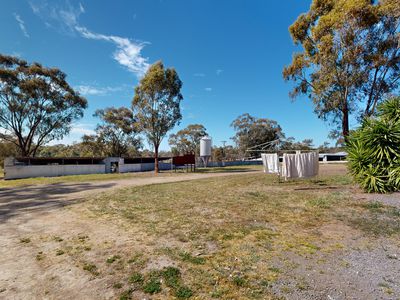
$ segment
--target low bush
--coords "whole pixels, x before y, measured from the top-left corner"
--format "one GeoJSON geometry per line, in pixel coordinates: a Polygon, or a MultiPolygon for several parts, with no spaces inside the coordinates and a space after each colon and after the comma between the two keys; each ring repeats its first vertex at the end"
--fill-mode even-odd
{"type": "Polygon", "coordinates": [[[377,116],[365,119],[361,127],[351,133],[347,140],[347,146],[349,165],[349,170],[355,179],[366,192],[386,193],[391,192],[400,191],[400,97],[396,97],[388,100],[379,105],[377,111],[377,116]]]}

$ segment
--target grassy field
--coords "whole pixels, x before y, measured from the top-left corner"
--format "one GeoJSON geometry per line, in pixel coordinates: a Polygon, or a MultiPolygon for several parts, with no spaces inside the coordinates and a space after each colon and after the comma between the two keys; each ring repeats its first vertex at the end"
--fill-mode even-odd
{"type": "MultiPolygon", "coordinates": [[[[8,180],[0,179],[0,187],[14,187],[30,185],[47,184],[78,182],[103,181],[112,180],[118,180],[143,177],[149,177],[154,176],[154,172],[132,172],[134,173],[114,174],[100,174],[78,175],[69,176],[51,177],[44,177],[21,179],[12,180],[8,180]]],[[[236,167],[212,168],[200,168],[196,169],[196,173],[218,173],[245,172],[257,170],[261,170],[262,166],[240,166],[236,167]]],[[[186,172],[186,170],[178,170],[177,172],[171,171],[162,171],[158,176],[173,176],[181,174],[186,172]]],[[[4,177],[3,176],[3,171],[4,170],[0,169],[0,178],[4,177]]]]}
{"type": "Polygon", "coordinates": [[[350,178],[345,175],[322,176],[317,179],[278,183],[276,177],[262,174],[247,174],[240,176],[213,178],[188,182],[172,183],[122,189],[116,192],[103,194],[93,198],[77,209],[82,216],[117,224],[135,238],[136,246],[113,248],[114,253],[106,257],[91,258],[90,267],[85,267],[94,277],[106,279],[120,295],[121,299],[142,298],[151,293],[155,299],[182,298],[208,299],[212,298],[231,299],[278,299],[307,290],[310,286],[306,275],[300,276],[291,275],[300,265],[294,262],[299,259],[313,260],[320,265],[322,274],[326,264],[337,263],[328,260],[348,248],[346,237],[350,240],[355,233],[365,236],[364,244],[371,248],[378,238],[398,238],[400,231],[400,210],[375,203],[364,204],[351,198],[356,190],[350,178]],[[281,287],[278,283],[289,276],[290,285],[281,287]]]}

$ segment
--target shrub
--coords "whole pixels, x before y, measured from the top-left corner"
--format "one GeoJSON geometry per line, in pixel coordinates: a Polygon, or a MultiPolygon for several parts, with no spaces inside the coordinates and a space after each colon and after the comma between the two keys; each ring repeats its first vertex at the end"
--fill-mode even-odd
{"type": "Polygon", "coordinates": [[[400,190],[400,97],[388,99],[378,107],[377,116],[369,118],[364,120],[361,127],[351,133],[347,140],[347,146],[349,165],[349,170],[355,179],[366,192],[388,193],[400,190]]]}

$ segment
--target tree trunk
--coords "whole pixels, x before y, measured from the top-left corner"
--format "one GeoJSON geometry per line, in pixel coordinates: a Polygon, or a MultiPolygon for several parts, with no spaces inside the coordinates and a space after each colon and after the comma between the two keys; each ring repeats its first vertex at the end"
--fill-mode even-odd
{"type": "Polygon", "coordinates": [[[347,106],[346,104],[342,111],[343,115],[342,122],[342,133],[344,138],[346,139],[346,138],[349,134],[349,112],[347,106]]]}
{"type": "Polygon", "coordinates": [[[154,148],[155,150],[155,172],[156,174],[159,173],[159,167],[158,154],[158,150],[159,146],[157,145],[156,144],[154,148]]]}

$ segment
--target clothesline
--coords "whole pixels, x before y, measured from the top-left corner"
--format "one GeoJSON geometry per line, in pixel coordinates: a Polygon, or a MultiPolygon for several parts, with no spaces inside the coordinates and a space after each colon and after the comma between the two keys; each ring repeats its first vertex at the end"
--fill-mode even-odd
{"type": "Polygon", "coordinates": [[[249,149],[245,151],[251,152],[255,152],[270,153],[287,153],[300,151],[303,152],[314,152],[319,150],[317,149],[302,149],[284,150],[249,150],[249,149]]]}
{"type": "Polygon", "coordinates": [[[263,162],[264,168],[264,172],[269,173],[278,174],[279,178],[279,182],[281,176],[285,177],[285,181],[289,178],[303,178],[312,177],[318,175],[319,171],[319,155],[318,151],[316,151],[305,153],[300,153],[300,151],[293,154],[283,153],[282,164],[280,166],[278,153],[276,151],[273,153],[262,153],[261,156],[263,162]]]}

